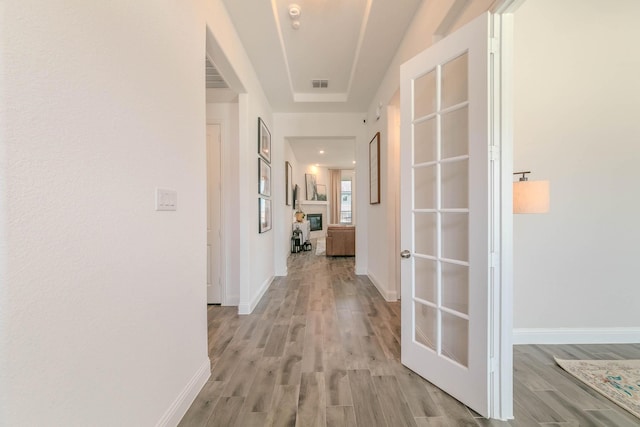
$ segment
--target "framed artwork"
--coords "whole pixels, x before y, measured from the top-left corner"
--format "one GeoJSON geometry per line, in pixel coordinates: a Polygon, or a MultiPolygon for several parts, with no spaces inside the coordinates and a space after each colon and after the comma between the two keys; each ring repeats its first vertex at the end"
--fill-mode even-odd
{"type": "Polygon", "coordinates": [[[287,160],[285,163],[285,185],[286,205],[288,206],[292,205],[293,194],[292,173],[292,166],[287,160]]]}
{"type": "Polygon", "coordinates": [[[314,174],[305,174],[306,196],[306,200],[318,200],[317,195],[316,175],[314,174]]]}
{"type": "Polygon", "coordinates": [[[271,135],[266,125],[259,116],[258,121],[258,153],[266,162],[270,163],[271,157],[271,135]]]}
{"type": "Polygon", "coordinates": [[[327,192],[326,185],[321,184],[317,184],[316,186],[317,192],[317,200],[322,201],[327,201],[327,192]]]}
{"type": "Polygon", "coordinates": [[[369,144],[369,168],[370,190],[370,204],[380,204],[380,132],[377,132],[369,144]]]}
{"type": "Polygon", "coordinates": [[[259,198],[259,233],[263,233],[270,230],[272,228],[271,209],[271,199],[259,198]]]}
{"type": "Polygon", "coordinates": [[[270,176],[271,178],[271,168],[269,164],[261,158],[258,159],[259,165],[258,164],[259,187],[259,194],[265,196],[271,196],[270,176]]]}

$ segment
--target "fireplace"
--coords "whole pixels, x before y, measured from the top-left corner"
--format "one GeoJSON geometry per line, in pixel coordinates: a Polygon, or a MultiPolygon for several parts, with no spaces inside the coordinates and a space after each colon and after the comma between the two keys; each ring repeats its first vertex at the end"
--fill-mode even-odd
{"type": "Polygon", "coordinates": [[[310,224],[310,231],[321,231],[323,228],[322,218],[322,214],[307,214],[307,218],[310,224]]]}

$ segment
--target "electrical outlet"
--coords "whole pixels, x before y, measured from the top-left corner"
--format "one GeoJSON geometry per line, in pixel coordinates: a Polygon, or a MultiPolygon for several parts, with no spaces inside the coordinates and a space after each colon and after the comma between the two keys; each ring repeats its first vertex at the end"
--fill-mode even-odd
{"type": "Polygon", "coordinates": [[[171,190],[156,188],[156,211],[177,211],[177,191],[171,190]]]}

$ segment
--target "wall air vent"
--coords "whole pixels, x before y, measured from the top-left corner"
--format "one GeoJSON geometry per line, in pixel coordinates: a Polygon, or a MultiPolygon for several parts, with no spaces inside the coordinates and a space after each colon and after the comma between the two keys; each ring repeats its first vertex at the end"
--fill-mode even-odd
{"type": "Polygon", "coordinates": [[[324,89],[328,88],[328,80],[326,79],[316,79],[312,80],[312,86],[313,88],[324,89]]]}

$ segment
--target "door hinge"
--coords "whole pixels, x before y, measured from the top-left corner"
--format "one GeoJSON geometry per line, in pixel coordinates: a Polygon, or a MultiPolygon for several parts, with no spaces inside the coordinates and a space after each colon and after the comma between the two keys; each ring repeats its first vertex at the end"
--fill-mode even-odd
{"type": "Polygon", "coordinates": [[[500,147],[496,145],[490,145],[489,148],[489,156],[491,161],[498,161],[500,157],[500,147]]]}
{"type": "Polygon", "coordinates": [[[494,37],[489,39],[489,49],[490,53],[495,54],[499,52],[500,42],[498,38],[494,37]]]}
{"type": "Polygon", "coordinates": [[[496,252],[491,252],[490,255],[490,267],[493,268],[497,268],[499,265],[499,254],[496,252]]]}
{"type": "Polygon", "coordinates": [[[496,358],[495,357],[491,357],[489,363],[490,361],[490,373],[493,373],[498,371],[498,362],[496,358]]]}

